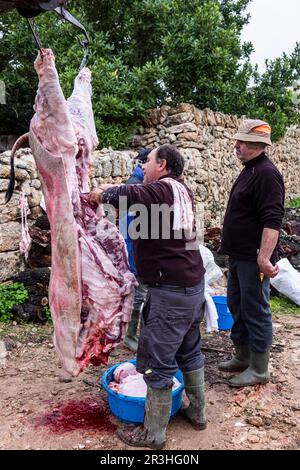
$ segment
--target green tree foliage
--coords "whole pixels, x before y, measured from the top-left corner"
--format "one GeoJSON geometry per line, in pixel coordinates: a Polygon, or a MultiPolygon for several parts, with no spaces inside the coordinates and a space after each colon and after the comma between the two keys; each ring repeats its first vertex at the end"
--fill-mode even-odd
{"type": "MultiPolygon", "coordinates": [[[[297,107],[292,101],[288,88],[299,74],[299,45],[291,56],[285,55],[267,64],[266,72],[261,75],[250,65],[251,43],[241,43],[241,32],[249,20],[246,10],[250,0],[75,0],[69,2],[75,15],[86,27],[93,41],[87,63],[93,72],[94,108],[97,129],[101,146],[126,147],[128,138],[147,108],[182,102],[192,103],[201,108],[208,107],[216,111],[266,119],[272,123],[277,138],[282,136],[287,126],[298,121],[297,107]]],[[[37,78],[32,66],[36,53],[35,46],[25,20],[20,18],[16,13],[11,13],[0,18],[0,30],[3,36],[0,42],[0,79],[5,81],[7,88],[7,106],[0,106],[0,133],[15,133],[27,130],[37,87],[37,78]]],[[[57,19],[56,14],[48,13],[36,18],[43,45],[54,50],[62,86],[66,96],[71,92],[74,79],[81,61],[82,52],[76,39],[77,31],[67,24],[57,19]]]]}
{"type": "Polygon", "coordinates": [[[296,47],[290,56],[284,53],[281,57],[271,61],[266,61],[266,69],[263,74],[259,74],[256,69],[254,76],[254,85],[250,92],[248,111],[254,115],[258,115],[261,119],[265,119],[271,123],[273,130],[273,139],[277,140],[284,135],[286,129],[289,125],[299,123],[299,107],[297,101],[293,101],[292,93],[293,83],[299,79],[300,75],[300,44],[296,44],[296,47]]]}

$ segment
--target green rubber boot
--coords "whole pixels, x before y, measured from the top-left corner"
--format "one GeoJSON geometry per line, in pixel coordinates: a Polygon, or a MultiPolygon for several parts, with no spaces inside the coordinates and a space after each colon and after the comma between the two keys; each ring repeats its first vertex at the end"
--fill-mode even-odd
{"type": "Polygon", "coordinates": [[[128,325],[127,331],[124,339],[124,343],[127,348],[134,352],[137,352],[138,345],[138,341],[137,332],[139,320],[139,314],[140,314],[139,310],[133,310],[132,313],[131,319],[128,325]]]}
{"type": "Polygon", "coordinates": [[[165,389],[159,390],[148,387],[145,408],[145,414],[144,425],[136,427],[127,426],[118,430],[118,437],[129,446],[138,447],[148,447],[152,449],[162,449],[166,442],[166,430],[170,418],[172,399],[172,389],[165,389]]]}
{"type": "Polygon", "coordinates": [[[270,354],[269,351],[264,353],[258,353],[251,351],[250,358],[250,363],[249,367],[240,374],[229,380],[229,384],[234,387],[240,387],[249,386],[257,384],[264,384],[270,381],[270,373],[268,369],[269,359],[270,354]]]}
{"type": "Polygon", "coordinates": [[[233,356],[231,360],[220,363],[218,367],[220,371],[227,372],[239,372],[243,371],[248,368],[250,361],[250,349],[249,345],[242,345],[234,344],[235,352],[235,356],[233,356]]]}
{"type": "Polygon", "coordinates": [[[190,402],[189,406],[181,409],[180,414],[186,418],[195,429],[202,430],[206,429],[205,404],[205,396],[204,373],[204,366],[203,368],[186,373],[183,373],[185,391],[190,402]]]}

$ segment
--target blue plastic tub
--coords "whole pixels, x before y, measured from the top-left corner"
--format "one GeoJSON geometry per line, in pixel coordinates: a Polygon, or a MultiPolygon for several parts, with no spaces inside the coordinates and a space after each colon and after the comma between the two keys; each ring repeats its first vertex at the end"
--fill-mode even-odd
{"type": "Polygon", "coordinates": [[[219,318],[218,319],[218,324],[219,330],[230,330],[232,327],[234,321],[232,315],[229,310],[227,304],[227,297],[225,296],[212,296],[213,300],[216,306],[219,318]]]}
{"type": "MultiPolygon", "coordinates": [[[[136,397],[132,397],[117,393],[107,386],[113,379],[114,370],[122,363],[119,363],[108,369],[102,376],[102,386],[108,394],[108,401],[111,412],[120,420],[127,423],[139,424],[144,422],[144,418],[145,398],[136,397]]],[[[179,411],[182,402],[183,382],[183,377],[181,371],[177,370],[176,377],[181,384],[172,394],[172,401],[171,418],[179,411]]],[[[136,360],[127,361],[136,364],[136,360]]]]}

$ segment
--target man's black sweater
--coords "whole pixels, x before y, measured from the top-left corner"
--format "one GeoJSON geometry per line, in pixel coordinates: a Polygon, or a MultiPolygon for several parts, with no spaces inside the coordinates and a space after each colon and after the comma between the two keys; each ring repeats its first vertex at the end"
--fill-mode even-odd
{"type": "MultiPolygon", "coordinates": [[[[221,247],[221,251],[233,258],[243,260],[256,261],[261,242],[262,234],[264,228],[268,228],[280,231],[281,226],[284,213],[284,185],[282,176],[274,164],[270,160],[264,153],[258,157],[245,163],[243,170],[235,182],[231,191],[224,221],[221,247]]],[[[274,262],[276,257],[275,250],[270,261],[274,262]]]]}
{"type": "MultiPolygon", "coordinates": [[[[189,244],[196,241],[195,235],[191,240],[186,238],[182,231],[181,237],[177,238],[173,229],[174,212],[171,212],[167,221],[160,213],[157,236],[141,237],[133,241],[135,263],[138,276],[141,282],[150,285],[167,284],[185,287],[191,287],[199,283],[204,277],[204,269],[202,259],[198,247],[192,250],[186,249],[189,244]],[[164,237],[162,232],[165,225],[171,227],[169,239],[164,237]]],[[[119,209],[120,197],[126,195],[128,207],[129,208],[136,204],[140,204],[146,207],[148,216],[145,225],[148,229],[147,232],[150,236],[154,227],[152,215],[153,215],[154,206],[164,204],[168,206],[173,206],[174,202],[173,191],[171,185],[163,181],[164,176],[157,181],[152,183],[137,185],[129,185],[117,186],[107,190],[103,193],[102,200],[103,204],[110,204],[119,209]]],[[[185,185],[182,178],[170,174],[166,177],[171,177],[185,186],[191,198],[194,203],[192,192],[185,185]]]]}

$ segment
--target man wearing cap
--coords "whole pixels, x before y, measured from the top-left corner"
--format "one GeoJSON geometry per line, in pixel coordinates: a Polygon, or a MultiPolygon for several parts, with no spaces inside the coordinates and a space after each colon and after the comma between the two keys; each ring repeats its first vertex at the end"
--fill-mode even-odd
{"type": "MultiPolygon", "coordinates": [[[[124,342],[125,346],[129,348],[131,351],[136,352],[138,347],[138,341],[137,332],[141,310],[142,310],[146,300],[147,293],[147,289],[145,285],[140,282],[135,289],[133,308],[130,322],[129,322],[124,342]]],[[[126,217],[120,220],[119,225],[120,230],[125,240],[128,254],[128,258],[130,269],[133,274],[137,275],[134,259],[133,248],[133,242],[129,235],[129,227],[134,218],[133,214],[128,213],[126,217]]],[[[147,158],[152,149],[146,148],[141,150],[135,158],[138,162],[131,175],[128,179],[125,184],[142,184],[144,179],[144,173],[141,165],[145,164],[147,162],[147,158]]]]}
{"type": "Polygon", "coordinates": [[[226,372],[242,372],[229,381],[231,386],[240,387],[266,383],[271,379],[268,367],[270,350],[272,342],[272,321],[269,305],[270,278],[275,277],[278,273],[276,249],[284,212],[284,184],[281,174],[265,153],[265,148],[271,144],[271,128],[268,123],[258,120],[246,119],[240,126],[237,133],[233,137],[236,141],[235,148],[237,156],[244,168],[233,185],[230,195],[224,220],[221,248],[222,252],[229,255],[229,270],[227,295],[229,308],[234,318],[231,336],[235,349],[235,356],[229,361],[220,363],[219,370],[226,372]]]}

